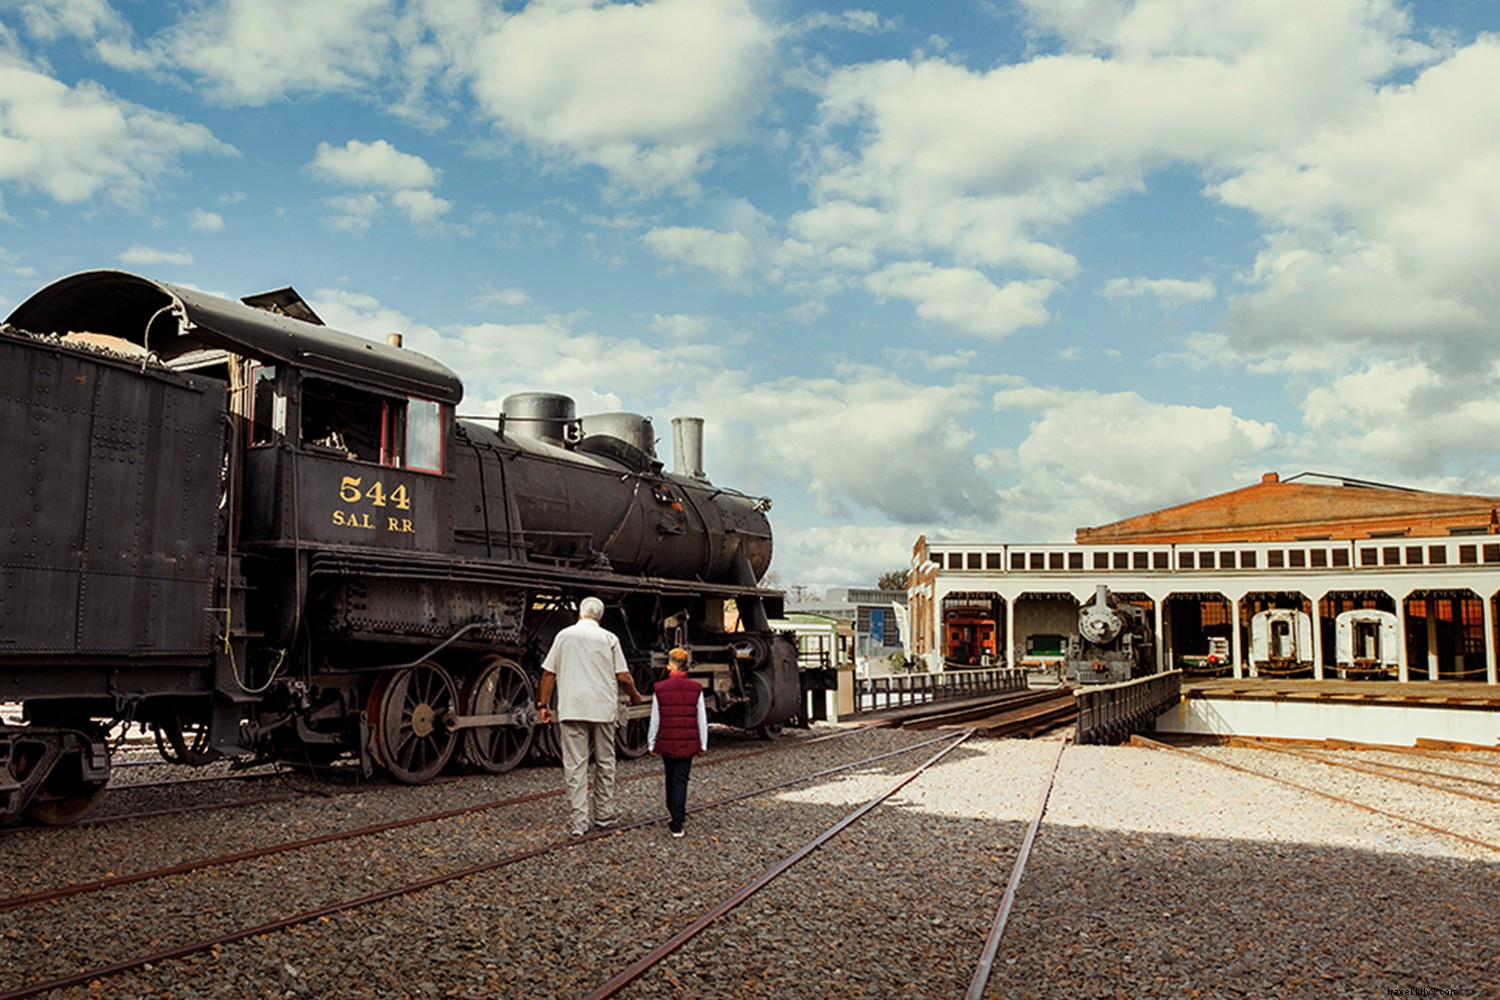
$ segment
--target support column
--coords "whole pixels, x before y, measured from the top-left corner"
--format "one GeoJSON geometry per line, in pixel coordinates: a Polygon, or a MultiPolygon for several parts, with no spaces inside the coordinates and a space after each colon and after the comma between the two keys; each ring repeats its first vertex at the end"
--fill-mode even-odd
{"type": "Polygon", "coordinates": [[[1321,623],[1321,604],[1322,596],[1312,599],[1312,611],[1311,615],[1314,665],[1314,679],[1320,681],[1324,679],[1324,668],[1321,623]]]}
{"type": "Polygon", "coordinates": [[[1154,598],[1155,612],[1155,634],[1157,638],[1155,645],[1155,673],[1162,673],[1165,653],[1165,637],[1163,628],[1164,616],[1164,599],[1154,598]]]}
{"type": "Polygon", "coordinates": [[[1398,625],[1398,681],[1406,684],[1410,680],[1407,644],[1406,594],[1396,596],[1396,601],[1398,625]]]}
{"type": "Polygon", "coordinates": [[[1243,645],[1241,637],[1241,619],[1243,594],[1239,594],[1232,597],[1232,605],[1231,652],[1233,664],[1233,675],[1235,679],[1242,679],[1244,675],[1243,668],[1243,645]]]}
{"type": "Polygon", "coordinates": [[[1005,667],[1015,667],[1018,661],[1017,654],[1015,631],[1015,598],[1013,596],[1004,598],[1006,602],[1005,619],[1006,647],[1007,653],[1005,663],[1005,667]]]}
{"type": "Polygon", "coordinates": [[[1497,659],[1495,645],[1495,637],[1493,603],[1493,596],[1487,595],[1482,598],[1485,641],[1484,645],[1486,661],[1486,682],[1491,685],[1500,683],[1500,678],[1497,678],[1497,659]]]}
{"type": "Polygon", "coordinates": [[[1425,628],[1427,647],[1427,679],[1434,681],[1438,680],[1439,673],[1437,633],[1437,618],[1434,598],[1429,598],[1424,599],[1424,605],[1426,609],[1425,628]]]}

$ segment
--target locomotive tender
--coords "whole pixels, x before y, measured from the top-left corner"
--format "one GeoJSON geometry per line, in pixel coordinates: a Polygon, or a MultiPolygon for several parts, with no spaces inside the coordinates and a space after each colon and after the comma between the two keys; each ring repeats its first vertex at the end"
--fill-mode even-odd
{"type": "MultiPolygon", "coordinates": [[[[11,518],[0,540],[0,701],[24,704],[24,725],[0,726],[0,823],[27,814],[42,822],[67,822],[81,815],[109,779],[109,728],[134,722],[153,728],[165,756],[194,765],[225,757],[275,758],[313,767],[348,754],[407,783],[422,783],[455,763],[498,774],[536,750],[556,752],[555,738],[538,721],[534,695],[541,658],[584,596],[599,595],[643,691],[671,645],[688,647],[713,720],[755,730],[791,720],[801,703],[794,643],[769,627],[783,596],[756,586],[772,558],[768,501],[712,485],[701,472],[701,420],[677,421],[679,467],[669,474],[656,459],[650,419],[622,413],[577,417],[570,398],[537,392],[512,395],[491,420],[460,419],[461,380],[430,357],[327,329],[290,289],[237,302],[115,271],[68,276],[35,293],[0,326],[0,466],[13,478],[11,518]]],[[[644,752],[647,707],[621,708],[620,748],[627,756],[644,752]]]]}
{"type": "Polygon", "coordinates": [[[1139,606],[1116,599],[1107,585],[1099,584],[1093,601],[1080,607],[1078,614],[1078,631],[1069,637],[1064,664],[1064,679],[1069,682],[1083,684],[1115,683],[1146,675],[1155,670],[1153,632],[1147,611],[1139,606]]]}

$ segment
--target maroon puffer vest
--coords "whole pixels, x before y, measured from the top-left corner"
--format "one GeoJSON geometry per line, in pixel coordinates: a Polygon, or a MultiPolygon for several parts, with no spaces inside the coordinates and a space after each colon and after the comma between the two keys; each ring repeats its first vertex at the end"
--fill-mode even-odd
{"type": "Polygon", "coordinates": [[[659,722],[656,743],[656,752],[663,756],[678,758],[692,757],[704,752],[699,741],[697,704],[703,689],[700,683],[684,674],[658,682],[651,691],[658,703],[659,722]]]}

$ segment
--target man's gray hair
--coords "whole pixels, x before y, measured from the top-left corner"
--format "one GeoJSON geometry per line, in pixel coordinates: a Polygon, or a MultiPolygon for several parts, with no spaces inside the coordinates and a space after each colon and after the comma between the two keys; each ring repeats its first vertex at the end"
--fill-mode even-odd
{"type": "Polygon", "coordinates": [[[579,617],[598,621],[602,619],[605,608],[603,603],[598,597],[585,597],[579,605],[579,617]]]}

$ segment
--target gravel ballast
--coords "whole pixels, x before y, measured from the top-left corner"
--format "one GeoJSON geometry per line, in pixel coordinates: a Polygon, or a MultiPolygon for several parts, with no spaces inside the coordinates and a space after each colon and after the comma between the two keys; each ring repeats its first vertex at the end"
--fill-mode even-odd
{"type": "MultiPolygon", "coordinates": [[[[1458,997],[1500,996],[1500,853],[1183,755],[1134,747],[1068,747],[995,967],[987,997],[1390,996],[1394,990],[1451,990],[1458,997]]],[[[104,997],[469,996],[583,996],[936,752],[930,745],[871,766],[689,816],[687,837],[672,840],[662,824],[613,834],[466,879],[64,992],[104,997]]],[[[1045,740],[971,740],[625,990],[630,997],[962,997],[1059,744],[1045,740]]],[[[564,840],[565,805],[556,797],[0,915],[0,988],[105,963],[154,942],[159,949],[564,840]]],[[[0,896],[561,786],[557,769],[526,768],[495,778],[282,803],[164,821],[18,834],[1,840],[0,896]]],[[[1500,806],[1263,750],[1215,747],[1200,753],[1500,844],[1500,806]]],[[[727,760],[758,745],[715,730],[714,749],[693,771],[690,806],[874,754],[929,741],[935,734],[877,730],[812,744],[789,735],[785,751],[727,760]]],[[[631,820],[663,813],[659,761],[621,761],[621,801],[631,820]]],[[[1493,778],[1480,764],[1423,760],[1420,767],[1493,778]]],[[[1417,762],[1341,751],[1346,760],[1417,762]]]]}

